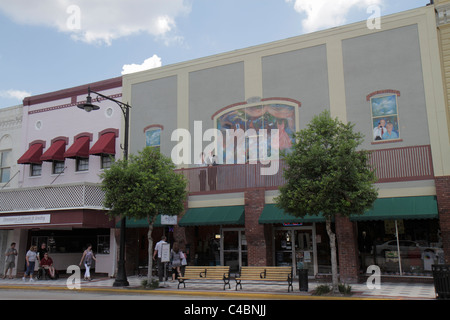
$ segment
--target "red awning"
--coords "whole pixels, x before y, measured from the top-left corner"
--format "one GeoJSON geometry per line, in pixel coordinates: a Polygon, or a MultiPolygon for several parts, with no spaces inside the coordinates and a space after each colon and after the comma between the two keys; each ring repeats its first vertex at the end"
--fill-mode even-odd
{"type": "Polygon", "coordinates": [[[40,158],[41,158],[43,150],[43,144],[41,143],[36,143],[32,145],[29,148],[17,162],[19,164],[41,164],[42,162],[40,158]]]}
{"type": "Polygon", "coordinates": [[[73,144],[64,154],[64,158],[88,158],[89,156],[89,148],[90,138],[86,136],[81,136],[83,137],[78,138],[73,144]]]}
{"type": "Polygon", "coordinates": [[[41,157],[40,159],[43,161],[64,161],[64,154],[66,147],[66,141],[64,140],[56,140],[50,147],[41,157]]]}
{"type": "Polygon", "coordinates": [[[99,139],[94,145],[89,152],[90,155],[100,155],[104,154],[111,155],[115,155],[115,140],[116,136],[115,133],[109,132],[111,133],[106,133],[102,135],[99,139]]]}

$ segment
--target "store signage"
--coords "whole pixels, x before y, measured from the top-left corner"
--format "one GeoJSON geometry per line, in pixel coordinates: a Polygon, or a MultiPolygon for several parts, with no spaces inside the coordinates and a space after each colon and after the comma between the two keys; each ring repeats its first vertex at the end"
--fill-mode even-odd
{"type": "Polygon", "coordinates": [[[283,223],[283,226],[288,227],[303,226],[303,223],[283,223]]]}
{"type": "Polygon", "coordinates": [[[176,216],[165,215],[161,215],[161,224],[164,225],[177,225],[177,216],[175,215],[176,216]]]}
{"type": "Polygon", "coordinates": [[[161,262],[170,262],[170,244],[166,243],[162,243],[161,246],[161,262]]]}
{"type": "Polygon", "coordinates": [[[41,215],[35,215],[13,216],[1,216],[0,219],[0,225],[18,225],[39,224],[49,224],[50,222],[50,214],[43,214],[41,215]]]}

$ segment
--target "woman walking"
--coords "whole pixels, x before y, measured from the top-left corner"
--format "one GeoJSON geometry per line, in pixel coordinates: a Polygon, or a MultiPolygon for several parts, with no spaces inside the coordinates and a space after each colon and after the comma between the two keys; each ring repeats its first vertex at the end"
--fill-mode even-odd
{"type": "Polygon", "coordinates": [[[87,247],[88,248],[84,251],[79,265],[81,266],[82,265],[84,259],[84,265],[86,269],[84,277],[84,281],[85,280],[91,281],[90,271],[93,261],[96,261],[96,259],[92,250],[92,245],[88,243],[87,247]]]}
{"type": "Polygon", "coordinates": [[[182,257],[181,256],[181,251],[177,242],[175,243],[174,244],[173,248],[171,251],[172,272],[172,281],[175,281],[177,274],[180,278],[181,275],[181,271],[180,270],[182,257]]]}
{"type": "Polygon", "coordinates": [[[37,248],[37,246],[31,246],[29,250],[26,255],[26,266],[27,266],[25,274],[22,280],[25,281],[27,275],[31,276],[30,277],[30,282],[34,282],[33,277],[35,267],[35,263],[37,258],[37,252],[36,254],[37,248]]]}

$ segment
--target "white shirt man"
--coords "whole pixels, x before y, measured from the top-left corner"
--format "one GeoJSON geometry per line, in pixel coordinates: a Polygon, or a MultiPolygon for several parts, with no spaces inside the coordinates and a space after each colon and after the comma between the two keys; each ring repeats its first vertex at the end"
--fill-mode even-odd
{"type": "Polygon", "coordinates": [[[383,119],[382,118],[379,122],[378,126],[374,128],[373,133],[373,139],[376,140],[382,140],[383,134],[387,131],[385,127],[386,125],[386,121],[383,119]]]}

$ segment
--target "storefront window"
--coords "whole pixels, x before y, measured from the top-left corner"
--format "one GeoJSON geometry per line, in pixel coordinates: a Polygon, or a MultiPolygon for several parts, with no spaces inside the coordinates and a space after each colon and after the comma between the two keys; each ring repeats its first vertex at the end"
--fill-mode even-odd
{"type": "Polygon", "coordinates": [[[81,229],[79,230],[65,231],[59,230],[37,231],[33,232],[31,240],[32,244],[40,247],[41,243],[46,243],[50,254],[59,253],[81,253],[85,250],[88,243],[92,244],[94,250],[97,250],[96,254],[109,254],[109,229],[95,229],[89,230],[81,229]]]}
{"type": "Polygon", "coordinates": [[[97,253],[100,254],[109,254],[110,252],[110,236],[101,235],[101,236],[96,237],[98,238],[97,245],[97,253]]]}
{"type": "Polygon", "coordinates": [[[393,220],[362,222],[358,222],[358,241],[360,256],[361,268],[363,273],[371,265],[376,265],[380,267],[382,274],[388,275],[417,276],[431,276],[431,266],[434,264],[443,263],[443,256],[442,243],[439,234],[439,227],[437,218],[427,220],[393,220]]]}

